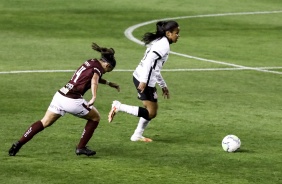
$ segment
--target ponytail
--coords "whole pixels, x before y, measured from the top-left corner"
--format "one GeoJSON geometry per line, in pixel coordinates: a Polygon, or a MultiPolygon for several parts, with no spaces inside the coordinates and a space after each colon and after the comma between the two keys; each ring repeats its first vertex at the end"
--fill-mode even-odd
{"type": "Polygon", "coordinates": [[[96,51],[101,53],[101,59],[105,62],[109,63],[113,68],[116,66],[116,61],[114,56],[115,52],[113,48],[109,48],[109,49],[107,48],[98,46],[96,43],[92,43],[92,49],[96,51]]]}
{"type": "Polygon", "coordinates": [[[156,32],[152,33],[153,32],[148,32],[143,35],[142,40],[145,44],[146,45],[153,41],[154,40],[161,38],[166,35],[166,31],[168,31],[172,32],[175,28],[179,27],[178,23],[176,21],[170,20],[172,21],[160,21],[156,23],[156,32]]]}

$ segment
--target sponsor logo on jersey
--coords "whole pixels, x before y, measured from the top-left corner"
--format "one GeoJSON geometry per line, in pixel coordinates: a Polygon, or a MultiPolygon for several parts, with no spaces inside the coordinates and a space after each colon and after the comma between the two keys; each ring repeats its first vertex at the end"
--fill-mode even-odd
{"type": "Polygon", "coordinates": [[[152,94],[154,95],[154,99],[157,99],[158,97],[157,93],[155,92],[152,94]]]}

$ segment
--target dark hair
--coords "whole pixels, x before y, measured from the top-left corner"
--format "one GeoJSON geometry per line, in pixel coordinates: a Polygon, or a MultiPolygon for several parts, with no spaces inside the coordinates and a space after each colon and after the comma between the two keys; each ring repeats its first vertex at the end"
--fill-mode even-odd
{"type": "Polygon", "coordinates": [[[101,59],[105,62],[109,63],[113,68],[116,66],[116,61],[114,56],[115,52],[113,48],[106,48],[98,46],[96,43],[92,43],[92,49],[101,53],[101,59]]]}
{"type": "Polygon", "coordinates": [[[166,35],[166,31],[168,31],[172,32],[175,28],[179,27],[178,23],[175,21],[171,20],[169,21],[160,21],[156,23],[156,32],[152,33],[153,32],[148,32],[144,34],[142,40],[146,45],[153,41],[166,35]]]}

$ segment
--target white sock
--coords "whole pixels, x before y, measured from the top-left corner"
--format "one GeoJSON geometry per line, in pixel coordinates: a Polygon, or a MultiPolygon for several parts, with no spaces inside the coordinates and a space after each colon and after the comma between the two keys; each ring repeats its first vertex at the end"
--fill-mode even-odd
{"type": "Polygon", "coordinates": [[[121,104],[119,108],[119,111],[125,112],[132,115],[137,116],[138,116],[139,107],[138,106],[134,106],[123,104],[121,104]]]}
{"type": "Polygon", "coordinates": [[[137,127],[135,130],[133,135],[136,136],[140,137],[141,136],[142,136],[145,129],[149,123],[150,121],[147,120],[141,117],[140,117],[137,127]]]}

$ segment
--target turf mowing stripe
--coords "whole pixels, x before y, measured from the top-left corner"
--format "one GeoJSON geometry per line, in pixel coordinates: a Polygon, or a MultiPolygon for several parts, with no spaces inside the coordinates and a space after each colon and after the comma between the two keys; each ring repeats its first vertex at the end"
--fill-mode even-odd
{"type": "MultiPolygon", "coordinates": [[[[155,23],[159,21],[165,20],[169,20],[174,19],[172,20],[181,19],[197,18],[212,17],[229,16],[248,15],[267,14],[282,13],[281,9],[278,11],[271,11],[251,12],[246,12],[228,13],[214,14],[200,15],[188,16],[176,17],[153,20],[134,25],[126,29],[124,33],[127,38],[132,41],[138,44],[143,45],[145,44],[133,36],[133,31],[138,28],[149,24],[155,23]]],[[[224,65],[230,66],[247,70],[253,70],[262,72],[278,74],[282,74],[282,72],[274,71],[263,69],[251,67],[248,67],[240,65],[230,63],[226,62],[212,60],[198,57],[179,53],[171,51],[170,53],[173,54],[184,57],[198,60],[208,62],[224,65]]]]}
{"type": "MultiPolygon", "coordinates": [[[[162,69],[162,71],[167,72],[172,72],[191,71],[221,71],[238,70],[255,70],[253,69],[261,70],[268,69],[266,70],[282,69],[282,67],[252,67],[251,69],[248,67],[244,67],[246,68],[203,68],[185,69],[162,69]]],[[[28,73],[48,73],[69,72],[73,72],[76,70],[26,70],[22,71],[4,71],[0,72],[0,74],[11,74],[28,73]]],[[[115,69],[117,70],[113,70],[113,72],[132,72],[135,70],[125,69],[115,69]]]]}

